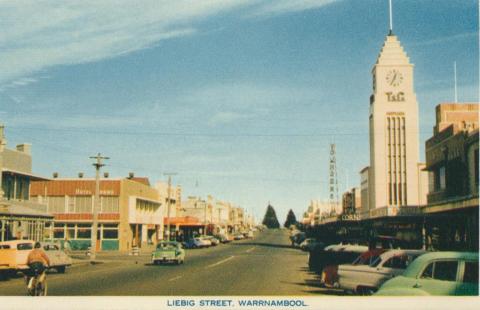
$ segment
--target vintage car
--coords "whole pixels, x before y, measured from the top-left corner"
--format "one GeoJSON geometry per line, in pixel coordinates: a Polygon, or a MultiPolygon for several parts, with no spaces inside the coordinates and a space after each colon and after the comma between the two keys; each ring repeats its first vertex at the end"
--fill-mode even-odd
{"type": "Polygon", "coordinates": [[[317,244],[318,242],[316,239],[312,238],[307,238],[299,245],[300,249],[304,251],[309,251],[314,248],[317,244]]]}
{"type": "Polygon", "coordinates": [[[322,247],[316,248],[315,251],[311,251],[309,255],[309,266],[310,270],[321,274],[323,270],[326,266],[345,263],[349,262],[353,262],[358,256],[368,250],[367,246],[344,244],[336,244],[334,245],[330,245],[322,249],[322,247]]]}
{"type": "Polygon", "coordinates": [[[396,276],[403,274],[408,265],[414,261],[419,256],[427,252],[423,250],[389,250],[379,255],[377,254],[374,260],[369,264],[346,264],[338,266],[338,286],[345,291],[357,293],[363,295],[370,295],[377,291],[380,286],[386,281],[396,276]]]}
{"type": "Polygon", "coordinates": [[[430,252],[419,257],[409,265],[403,274],[385,282],[380,288],[376,294],[386,296],[441,295],[479,296],[479,276],[478,272],[479,264],[479,256],[478,252],[430,252]]]}
{"type": "Polygon", "coordinates": [[[169,262],[173,262],[177,264],[183,264],[185,259],[185,251],[182,247],[180,243],[172,241],[164,241],[157,244],[156,249],[152,253],[151,260],[153,264],[157,265],[163,263],[169,262]]]}
{"type": "Polygon", "coordinates": [[[211,244],[211,242],[206,240],[202,240],[201,238],[195,237],[196,238],[191,238],[189,239],[185,242],[183,244],[185,248],[190,249],[200,248],[209,247],[211,244]]]}
{"type": "MultiPolygon", "coordinates": [[[[0,243],[0,273],[10,275],[20,271],[28,269],[27,260],[28,255],[33,248],[35,241],[31,240],[13,240],[0,243]]],[[[55,269],[60,273],[64,273],[66,267],[71,265],[72,263],[71,259],[61,250],[57,244],[48,242],[41,242],[42,248],[44,250],[50,261],[49,269],[55,269]]]]}
{"type": "Polygon", "coordinates": [[[200,236],[198,237],[203,241],[211,242],[210,243],[211,246],[215,246],[219,244],[220,242],[220,240],[213,236],[205,235],[200,236]]]}
{"type": "Polygon", "coordinates": [[[240,240],[245,239],[244,235],[240,233],[238,233],[233,236],[234,240],[240,240]]]}
{"type": "MultiPolygon", "coordinates": [[[[327,287],[331,287],[338,288],[339,286],[339,279],[338,272],[340,262],[334,262],[336,263],[325,267],[322,272],[320,281],[323,286],[327,287]]],[[[368,266],[377,259],[380,255],[386,251],[385,249],[371,249],[361,254],[351,263],[340,266],[368,266]]]]}

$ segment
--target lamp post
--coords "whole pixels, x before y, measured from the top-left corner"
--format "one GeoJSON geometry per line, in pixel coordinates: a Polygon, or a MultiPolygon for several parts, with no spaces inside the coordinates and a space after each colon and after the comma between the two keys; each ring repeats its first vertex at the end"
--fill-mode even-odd
{"type": "Polygon", "coordinates": [[[165,173],[163,174],[168,176],[168,180],[167,199],[167,233],[166,231],[167,237],[167,241],[169,241],[171,240],[170,235],[170,226],[171,222],[170,213],[170,204],[171,196],[170,198],[171,188],[171,177],[174,175],[176,175],[176,173],[165,173]]]}
{"type": "Polygon", "coordinates": [[[95,260],[96,256],[97,237],[98,231],[98,210],[100,207],[100,200],[99,202],[100,196],[100,168],[106,165],[101,162],[105,159],[109,159],[109,157],[102,157],[100,153],[95,156],[89,157],[97,161],[92,165],[96,167],[95,189],[95,193],[93,213],[93,219],[91,235],[91,251],[90,260],[95,260]]]}

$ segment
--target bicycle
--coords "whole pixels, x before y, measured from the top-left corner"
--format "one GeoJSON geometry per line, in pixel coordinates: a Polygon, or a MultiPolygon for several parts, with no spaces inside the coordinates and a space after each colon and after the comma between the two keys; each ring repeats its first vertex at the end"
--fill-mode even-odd
{"type": "Polygon", "coordinates": [[[33,276],[31,276],[29,280],[27,275],[27,291],[29,296],[46,296],[47,294],[47,289],[46,274],[43,270],[41,273],[39,269],[33,269],[33,276]]]}

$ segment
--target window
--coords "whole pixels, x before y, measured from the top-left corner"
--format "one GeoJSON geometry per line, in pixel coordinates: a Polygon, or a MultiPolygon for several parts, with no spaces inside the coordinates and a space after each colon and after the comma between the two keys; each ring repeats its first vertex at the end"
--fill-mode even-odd
{"type": "Polygon", "coordinates": [[[468,283],[474,283],[478,284],[479,278],[479,269],[478,262],[465,262],[465,267],[464,271],[463,282],[468,283]]]}
{"type": "Polygon", "coordinates": [[[119,211],[119,201],[117,196],[102,196],[101,199],[101,211],[99,212],[106,213],[118,213],[119,211]]]}
{"type": "Polygon", "coordinates": [[[439,168],[439,189],[445,189],[446,185],[445,174],[445,166],[443,166],[439,168]]]}
{"type": "Polygon", "coordinates": [[[49,212],[52,213],[65,213],[65,196],[51,196],[47,198],[48,200],[48,204],[49,212]]]}
{"type": "Polygon", "coordinates": [[[76,196],[75,199],[75,211],[73,212],[80,213],[92,213],[92,206],[93,200],[91,196],[76,196]]]}
{"type": "Polygon", "coordinates": [[[75,239],[75,224],[67,224],[67,238],[70,239],[75,239]]]}
{"type": "Polygon", "coordinates": [[[457,270],[458,266],[458,262],[456,261],[446,261],[442,262],[436,262],[435,265],[434,274],[434,278],[438,280],[451,281],[456,281],[457,270]]]}
{"type": "Polygon", "coordinates": [[[407,256],[397,256],[390,258],[388,261],[383,264],[383,267],[401,269],[406,269],[407,265],[407,256]]]}
{"type": "Polygon", "coordinates": [[[433,263],[429,264],[422,274],[421,278],[433,279],[447,281],[456,281],[457,272],[458,266],[458,261],[438,261],[433,263]]]}
{"type": "Polygon", "coordinates": [[[433,277],[434,263],[430,263],[424,270],[421,276],[421,278],[428,279],[432,279],[433,277]]]}
{"type": "Polygon", "coordinates": [[[77,224],[77,239],[90,239],[91,237],[91,225],[89,224],[77,224]]]}
{"type": "Polygon", "coordinates": [[[28,250],[33,249],[33,244],[31,243],[20,243],[17,245],[17,249],[20,250],[28,250]]]}
{"type": "Polygon", "coordinates": [[[118,224],[103,224],[103,238],[101,239],[118,239],[118,224]]]}

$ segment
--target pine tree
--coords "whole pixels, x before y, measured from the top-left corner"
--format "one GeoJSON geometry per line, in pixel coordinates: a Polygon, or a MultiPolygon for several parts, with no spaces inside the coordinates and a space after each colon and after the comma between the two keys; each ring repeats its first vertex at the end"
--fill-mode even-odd
{"type": "Polygon", "coordinates": [[[278,228],[281,226],[280,225],[277,218],[276,213],[273,207],[269,204],[266,211],[264,218],[262,223],[269,228],[278,228]]]}
{"type": "Polygon", "coordinates": [[[292,225],[297,224],[296,216],[295,215],[291,208],[287,215],[286,222],[285,220],[284,227],[288,228],[292,225]]]}

